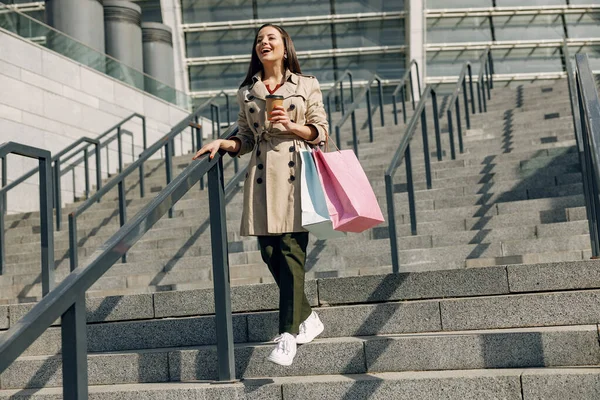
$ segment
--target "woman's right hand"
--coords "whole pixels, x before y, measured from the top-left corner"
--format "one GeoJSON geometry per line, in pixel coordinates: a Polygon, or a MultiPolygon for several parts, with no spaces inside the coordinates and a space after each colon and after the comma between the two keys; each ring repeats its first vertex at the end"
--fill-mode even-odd
{"type": "Polygon", "coordinates": [[[217,139],[205,145],[194,155],[193,160],[195,160],[205,153],[210,153],[209,159],[213,159],[217,152],[220,150],[224,140],[220,139],[217,139]]]}

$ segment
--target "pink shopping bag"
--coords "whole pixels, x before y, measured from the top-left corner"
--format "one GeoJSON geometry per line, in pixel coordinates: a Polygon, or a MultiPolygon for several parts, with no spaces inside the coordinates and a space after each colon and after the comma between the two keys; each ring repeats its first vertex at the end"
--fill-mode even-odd
{"type": "Polygon", "coordinates": [[[361,232],[374,227],[384,221],[382,213],[369,181],[353,151],[349,150],[339,150],[327,153],[314,149],[313,154],[319,176],[323,185],[330,215],[334,229],[343,232],[361,232]]]}

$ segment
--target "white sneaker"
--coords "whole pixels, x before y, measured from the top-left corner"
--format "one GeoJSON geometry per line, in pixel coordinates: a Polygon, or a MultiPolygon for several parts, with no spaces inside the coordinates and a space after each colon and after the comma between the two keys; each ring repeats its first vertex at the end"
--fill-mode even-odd
{"type": "Polygon", "coordinates": [[[304,344],[309,343],[315,339],[319,335],[323,332],[324,326],[317,314],[313,311],[309,317],[303,322],[301,324],[299,328],[299,333],[296,337],[296,344],[304,344]]]}
{"type": "Polygon", "coordinates": [[[290,366],[292,363],[297,351],[296,338],[291,334],[286,332],[275,338],[276,346],[267,358],[267,360],[280,365],[285,366],[290,366]]]}

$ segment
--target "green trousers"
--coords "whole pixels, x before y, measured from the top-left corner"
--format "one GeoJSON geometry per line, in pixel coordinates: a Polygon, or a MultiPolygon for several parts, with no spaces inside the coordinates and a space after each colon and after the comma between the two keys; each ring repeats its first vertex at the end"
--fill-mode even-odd
{"type": "Polygon", "coordinates": [[[275,280],[280,290],[279,313],[279,333],[287,332],[296,335],[299,331],[299,325],[311,314],[312,310],[304,292],[306,251],[309,238],[308,232],[298,232],[272,236],[259,236],[258,240],[262,258],[267,265],[275,280]]]}

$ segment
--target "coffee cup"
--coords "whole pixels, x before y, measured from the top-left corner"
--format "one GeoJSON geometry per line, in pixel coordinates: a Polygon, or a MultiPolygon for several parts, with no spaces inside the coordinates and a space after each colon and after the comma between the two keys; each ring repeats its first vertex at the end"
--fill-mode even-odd
{"type": "Polygon", "coordinates": [[[268,95],[265,97],[266,101],[266,107],[267,117],[270,121],[271,117],[271,113],[275,107],[279,106],[283,107],[283,96],[279,95],[268,95]]]}

